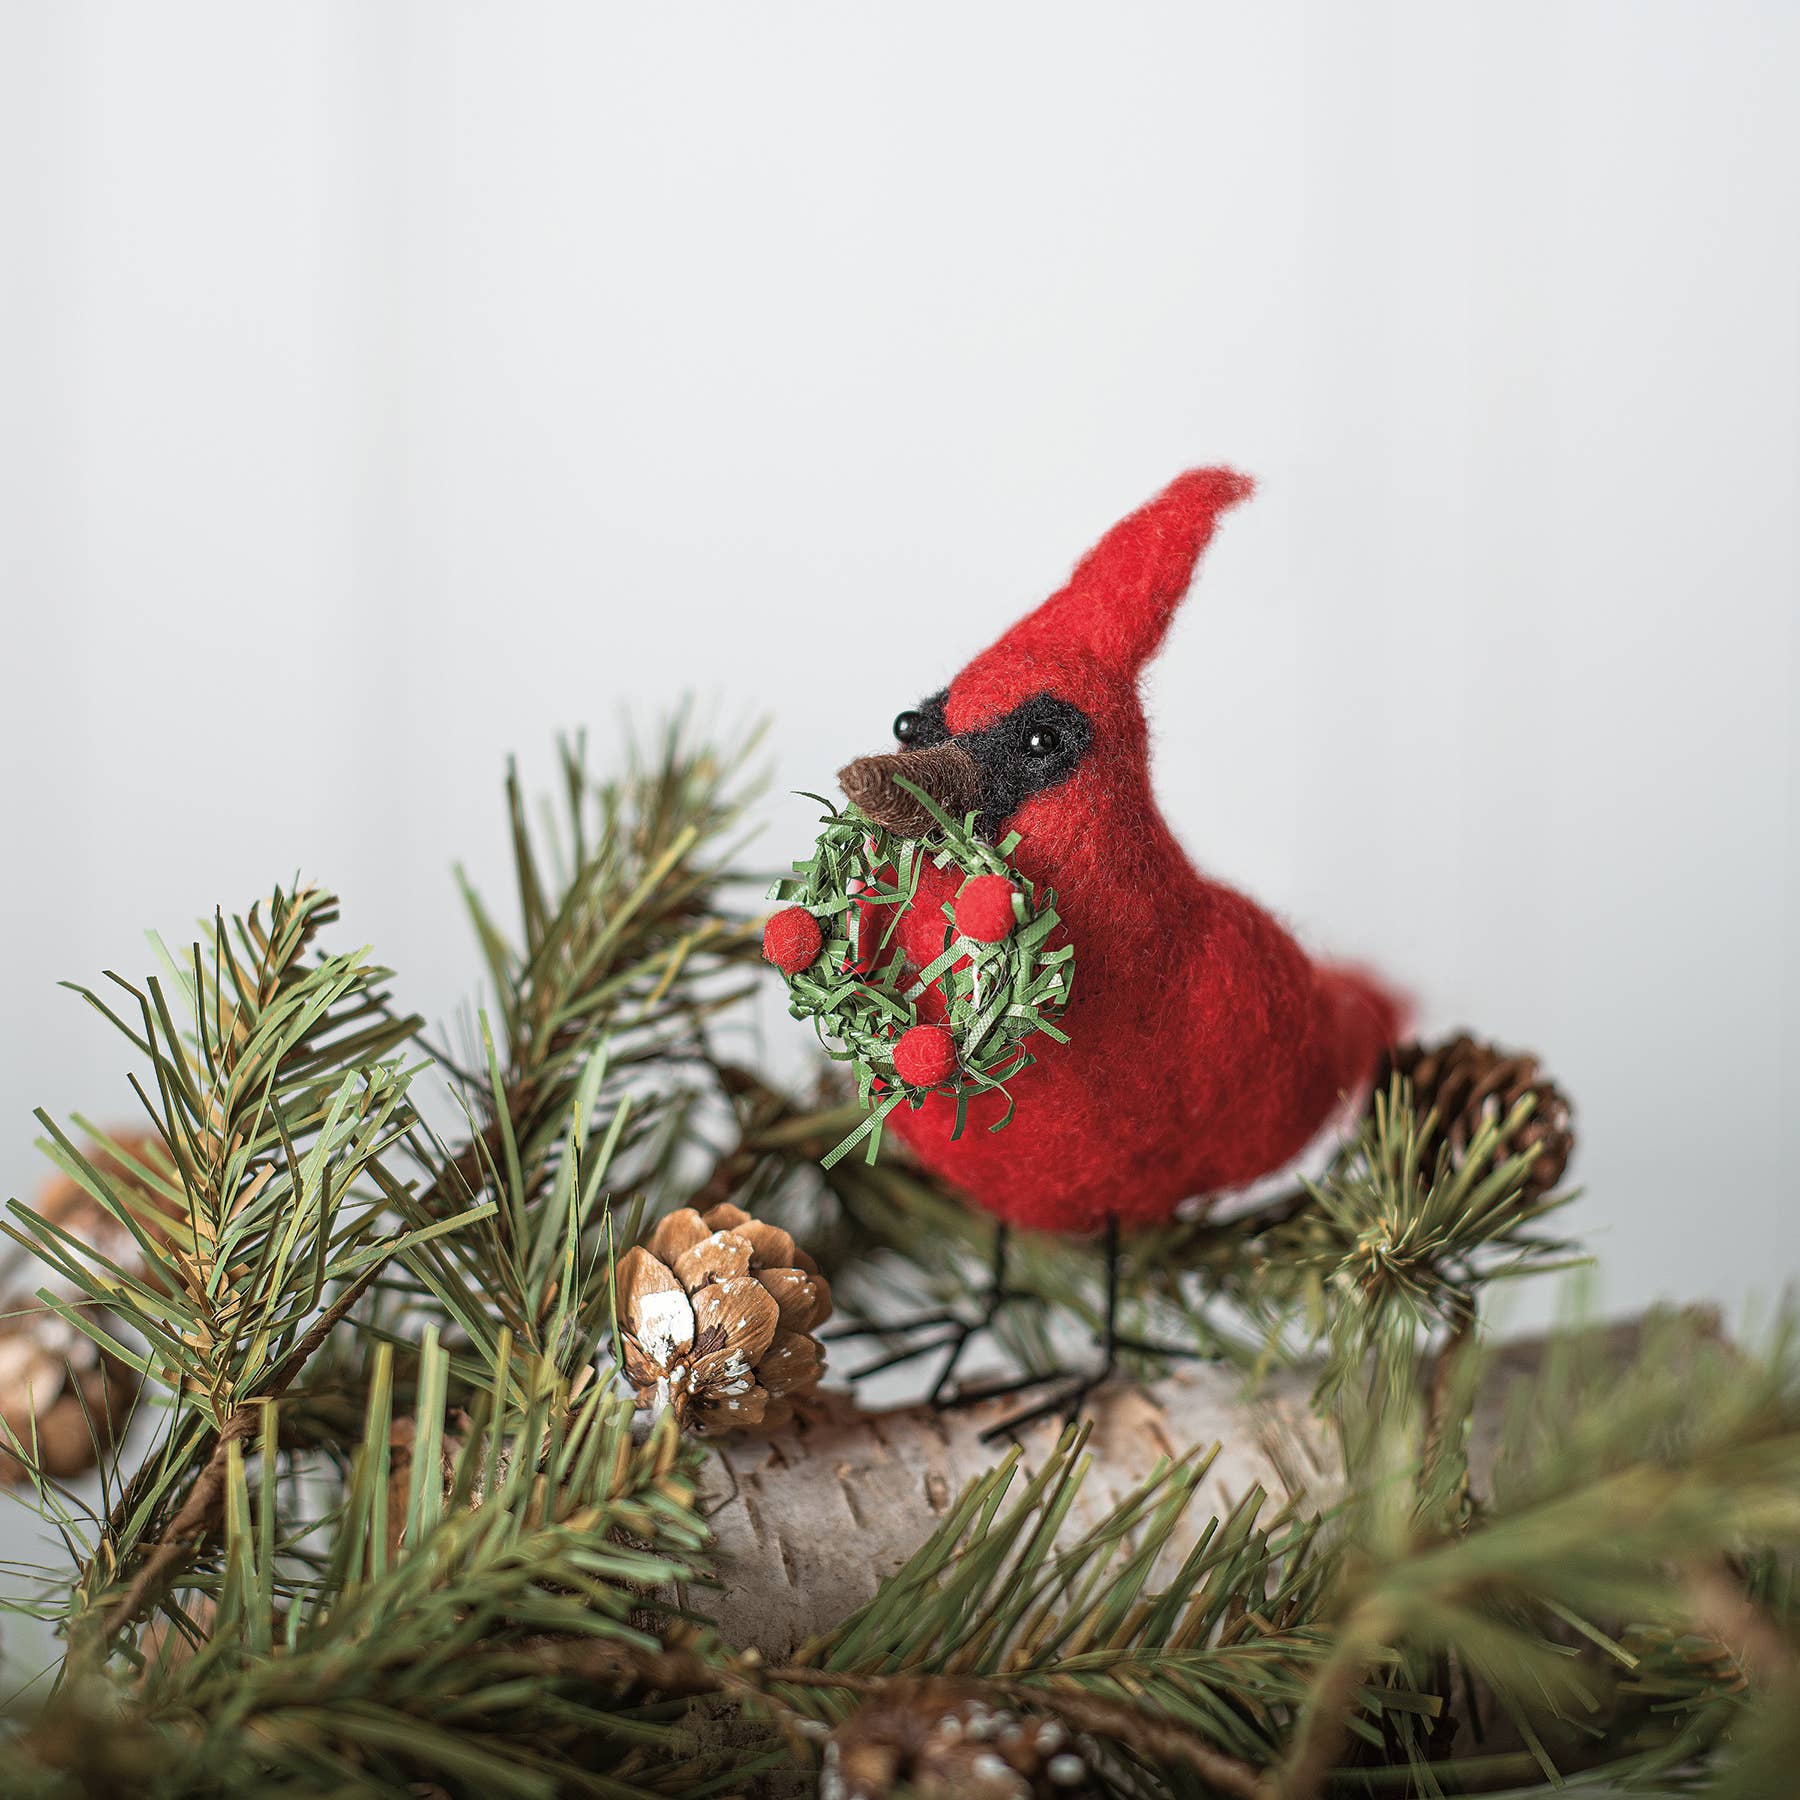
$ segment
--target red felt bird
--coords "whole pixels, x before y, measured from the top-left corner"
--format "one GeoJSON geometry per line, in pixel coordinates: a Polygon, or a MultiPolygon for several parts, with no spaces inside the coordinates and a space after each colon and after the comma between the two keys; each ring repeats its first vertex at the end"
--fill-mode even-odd
{"type": "MultiPolygon", "coordinates": [[[[1373,977],[1353,968],[1314,962],[1267,910],[1197,870],[1168,828],[1153,796],[1139,675],[1160,646],[1222,512],[1252,492],[1248,478],[1217,467],[1189,472],[1106,534],[1064,586],[964,668],[948,687],[895,720],[900,751],[860,759],[839,773],[845,792],[869,816],[904,833],[920,829],[922,808],[893,779],[904,775],[953,812],[977,810],[986,835],[1022,834],[1012,861],[1029,880],[1050,886],[1076,951],[1074,997],[1060,1024],[1068,1037],[1007,1084],[1017,1108],[1005,1130],[990,1132],[1006,1102],[993,1092],[974,1099],[961,1135],[955,1136],[956,1102],[940,1094],[891,1113],[888,1125],[929,1169],[1004,1222],[1079,1234],[1164,1220],[1183,1201],[1247,1185],[1292,1160],[1371,1077],[1402,1022],[1402,1003],[1373,977]]],[[[946,946],[944,910],[963,877],[925,862],[926,879],[898,930],[909,961],[923,968],[946,946]]]]}

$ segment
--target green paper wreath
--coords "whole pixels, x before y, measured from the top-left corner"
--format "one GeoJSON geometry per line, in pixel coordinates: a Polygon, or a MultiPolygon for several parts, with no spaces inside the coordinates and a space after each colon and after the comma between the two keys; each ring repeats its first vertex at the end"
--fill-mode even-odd
{"type": "Polygon", "coordinates": [[[886,1115],[904,1101],[915,1109],[934,1091],[958,1101],[953,1135],[961,1136],[971,1097],[996,1089],[1007,1097],[1006,1113],[989,1129],[1001,1130],[1012,1118],[1013,1100],[1004,1083],[1036,1061],[1027,1040],[1068,1041],[1055,1023],[1071,997],[1074,952],[1069,944],[1048,947],[1059,923],[1053,890],[1036,887],[1009,862],[1019,833],[991,846],[977,834],[973,812],[958,821],[903,777],[900,783],[929,809],[938,827],[925,839],[906,838],[815,795],[828,810],[813,855],[772,887],[769,898],[812,915],[823,940],[809,966],[786,975],[792,1016],[810,1019],[828,1056],[853,1067],[867,1118],[822,1161],[827,1168],[865,1139],[867,1161],[875,1161],[886,1115]],[[945,903],[947,946],[925,969],[910,969],[894,935],[927,859],[966,876],[1001,876],[1013,886],[1014,928],[996,943],[958,935],[950,902],[945,903]],[[934,983],[947,1002],[946,1027],[958,1052],[954,1073],[931,1087],[908,1086],[894,1072],[894,1044],[918,1020],[917,999],[934,983]],[[873,953],[859,962],[864,916],[875,922],[873,953]]]}

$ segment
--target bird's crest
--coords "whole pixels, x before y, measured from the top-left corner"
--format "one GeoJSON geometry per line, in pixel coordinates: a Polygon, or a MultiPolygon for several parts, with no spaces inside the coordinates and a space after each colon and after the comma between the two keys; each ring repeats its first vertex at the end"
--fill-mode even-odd
{"type": "Polygon", "coordinates": [[[1078,564],[1069,581],[966,667],[951,690],[955,729],[966,729],[980,715],[1015,702],[1037,674],[1079,662],[1114,682],[1131,686],[1161,644],[1221,513],[1253,492],[1251,479],[1229,468],[1215,467],[1185,472],[1153,500],[1112,527],[1078,564]]]}

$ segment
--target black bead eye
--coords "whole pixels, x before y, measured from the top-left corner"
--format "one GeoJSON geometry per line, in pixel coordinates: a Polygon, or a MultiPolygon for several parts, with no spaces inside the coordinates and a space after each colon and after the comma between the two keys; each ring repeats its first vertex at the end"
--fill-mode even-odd
{"type": "Polygon", "coordinates": [[[1053,757],[1060,750],[1062,742],[1061,736],[1055,728],[1047,725],[1034,728],[1030,733],[1026,742],[1027,753],[1035,757],[1053,757]]]}
{"type": "Polygon", "coordinates": [[[921,734],[924,723],[922,715],[916,710],[909,709],[898,714],[893,723],[893,735],[902,746],[914,743],[921,734]]]}

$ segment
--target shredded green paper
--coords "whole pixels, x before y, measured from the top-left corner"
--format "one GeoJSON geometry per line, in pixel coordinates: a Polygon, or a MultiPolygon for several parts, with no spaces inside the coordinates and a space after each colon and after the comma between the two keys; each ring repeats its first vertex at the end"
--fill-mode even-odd
{"type": "Polygon", "coordinates": [[[1004,1084],[1036,1061],[1028,1040],[1068,1041],[1054,1023],[1071,999],[1073,947],[1049,947],[1059,922],[1053,890],[1035,887],[1007,860],[1020,839],[1016,832],[992,846],[977,834],[973,812],[957,821],[904,778],[902,784],[930,810],[938,827],[925,839],[907,839],[869,821],[853,807],[840,811],[818,795],[827,812],[813,855],[772,888],[769,898],[813,913],[825,937],[821,953],[809,969],[788,979],[792,1015],[811,1019],[828,1056],[852,1066],[867,1117],[822,1161],[827,1168],[862,1142],[868,1162],[876,1160],[886,1115],[904,1101],[916,1109],[931,1091],[958,1101],[953,1136],[962,1135],[971,1097],[994,1089],[1007,1096],[1006,1112],[990,1129],[1001,1130],[1012,1118],[1013,1101],[1004,1084]],[[981,943],[957,934],[949,902],[945,902],[945,949],[925,968],[910,967],[895,937],[900,918],[913,902],[925,859],[968,876],[1001,875],[1015,887],[1016,928],[998,944],[981,943]],[[954,1076],[934,1090],[908,1087],[893,1072],[893,1045],[918,1019],[918,999],[935,984],[944,997],[959,1063],[954,1076]],[[872,919],[873,953],[858,967],[863,916],[872,919]]]}

